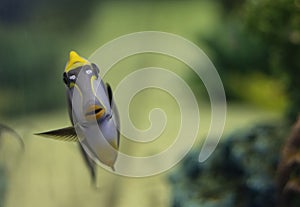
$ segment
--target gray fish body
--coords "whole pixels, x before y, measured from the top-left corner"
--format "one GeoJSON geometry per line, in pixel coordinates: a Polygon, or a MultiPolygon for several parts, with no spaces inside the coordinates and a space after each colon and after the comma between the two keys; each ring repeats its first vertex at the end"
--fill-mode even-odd
{"type": "Polygon", "coordinates": [[[114,165],[117,159],[118,154],[120,134],[119,131],[120,124],[118,111],[113,99],[112,90],[108,84],[105,85],[99,76],[99,70],[97,66],[80,57],[76,52],[72,51],[70,54],[70,58],[67,64],[63,75],[63,79],[66,85],[66,91],[69,116],[73,127],[69,127],[36,134],[60,140],[79,142],[81,151],[84,159],[90,171],[93,180],[95,180],[95,172],[96,164],[104,164],[113,169],[114,171],[114,165]]]}
{"type": "MultiPolygon", "coordinates": [[[[112,130],[110,131],[105,130],[104,132],[101,132],[101,128],[106,127],[100,125],[100,131],[98,125],[93,124],[86,127],[86,128],[76,124],[75,128],[79,137],[80,143],[83,148],[88,155],[92,160],[98,164],[102,163],[113,168],[114,168],[114,164],[117,158],[117,151],[111,146],[107,140],[108,139],[112,137],[112,138],[116,137],[117,132],[112,130]],[[115,137],[111,136],[114,135],[115,133],[115,137]]],[[[104,125],[110,124],[108,123],[104,123],[104,125]]]]}
{"type": "MultiPolygon", "coordinates": [[[[109,92],[110,88],[106,88],[103,82],[100,78],[93,80],[90,77],[85,71],[90,71],[92,66],[83,66],[80,70],[76,82],[77,87],[73,87],[72,89],[67,89],[69,108],[70,108],[69,113],[72,122],[75,129],[81,145],[88,157],[98,164],[102,163],[114,169],[114,164],[117,158],[118,152],[117,150],[119,141],[119,134],[118,130],[119,124],[116,107],[112,107],[113,100],[109,98],[109,92]],[[96,105],[105,110],[104,114],[98,120],[94,117],[90,119],[86,119],[86,108],[96,105]]],[[[97,67],[94,64],[93,67],[97,67]]]]}
{"type": "Polygon", "coordinates": [[[100,78],[92,81],[93,86],[85,84],[88,80],[80,76],[85,76],[82,72],[79,77],[76,83],[79,86],[71,90],[73,91],[69,91],[70,95],[68,95],[69,99],[69,103],[71,103],[69,112],[71,112],[70,116],[81,145],[84,150],[92,160],[98,164],[100,162],[113,168],[118,155],[116,147],[111,145],[111,143],[118,143],[118,119],[115,115],[116,113],[116,108],[112,109],[107,90],[100,78]],[[96,105],[106,109],[104,115],[99,119],[87,120],[85,116],[84,109],[90,105],[96,105]],[[93,91],[92,87],[98,89],[93,91]]]}

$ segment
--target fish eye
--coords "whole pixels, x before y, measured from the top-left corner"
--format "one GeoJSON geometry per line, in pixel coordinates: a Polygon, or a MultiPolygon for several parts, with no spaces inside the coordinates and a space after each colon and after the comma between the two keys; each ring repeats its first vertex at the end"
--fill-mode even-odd
{"type": "Polygon", "coordinates": [[[69,78],[69,80],[74,81],[76,80],[76,75],[71,75],[69,78]]]}
{"type": "Polygon", "coordinates": [[[63,74],[63,80],[65,84],[69,87],[72,82],[74,83],[75,82],[77,78],[75,74],[71,75],[68,75],[65,71],[63,74]]]}
{"type": "Polygon", "coordinates": [[[90,69],[89,69],[85,71],[87,75],[88,73],[88,75],[92,74],[93,71],[90,69]]]}

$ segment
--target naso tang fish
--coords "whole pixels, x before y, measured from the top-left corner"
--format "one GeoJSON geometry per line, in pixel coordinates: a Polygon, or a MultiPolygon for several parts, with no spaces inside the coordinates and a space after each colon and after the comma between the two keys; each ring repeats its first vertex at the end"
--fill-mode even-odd
{"type": "Polygon", "coordinates": [[[99,164],[102,163],[114,170],[114,165],[116,161],[118,154],[120,136],[119,131],[119,117],[117,109],[113,99],[113,94],[109,84],[105,84],[99,75],[99,69],[96,65],[81,57],[76,52],[70,51],[69,60],[66,65],[63,75],[63,80],[66,86],[69,116],[72,124],[72,126],[55,130],[35,134],[60,140],[79,142],[81,151],[90,170],[93,179],[95,179],[95,164],[99,164]]]}

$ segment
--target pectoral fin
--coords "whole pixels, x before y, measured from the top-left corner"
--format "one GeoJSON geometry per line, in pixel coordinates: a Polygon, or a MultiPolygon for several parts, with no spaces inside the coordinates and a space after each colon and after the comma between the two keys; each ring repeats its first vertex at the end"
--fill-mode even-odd
{"type": "Polygon", "coordinates": [[[107,83],[106,82],[106,87],[107,91],[110,104],[110,106],[112,106],[112,102],[113,96],[112,90],[109,84],[107,83]]]}
{"type": "Polygon", "coordinates": [[[118,132],[117,142],[114,147],[116,149],[120,148],[119,147],[120,139],[120,133],[119,129],[120,124],[120,120],[118,111],[113,99],[113,93],[111,88],[109,84],[107,83],[106,82],[106,87],[107,91],[110,104],[111,107],[115,117],[115,122],[118,132]]]}
{"type": "Polygon", "coordinates": [[[78,138],[75,130],[74,127],[68,127],[60,129],[44,132],[40,133],[36,133],[35,135],[42,136],[49,138],[51,138],[57,140],[65,141],[76,142],[78,141],[78,138]]]}

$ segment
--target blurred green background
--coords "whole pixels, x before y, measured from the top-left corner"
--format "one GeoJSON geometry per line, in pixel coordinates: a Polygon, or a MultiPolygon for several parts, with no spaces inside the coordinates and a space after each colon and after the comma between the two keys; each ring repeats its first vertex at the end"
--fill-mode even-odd
{"type": "MultiPolygon", "coordinates": [[[[61,78],[70,50],[75,50],[84,57],[88,57],[98,48],[109,41],[128,33],[153,30],[173,33],[188,39],[202,48],[216,66],[224,85],[228,102],[228,114],[225,133],[264,120],[285,117],[292,121],[297,117],[300,104],[299,82],[300,72],[300,0],[232,0],[173,1],[169,0],[119,1],[39,0],[0,0],[0,120],[14,128],[23,135],[26,146],[24,157],[16,164],[15,168],[8,168],[3,183],[4,195],[0,202],[0,206],[97,206],[168,206],[170,195],[167,173],[148,178],[138,179],[119,177],[99,169],[99,180],[100,190],[95,190],[91,187],[88,173],[78,152],[77,147],[70,143],[61,143],[34,137],[32,133],[69,125],[66,107],[65,88],[61,78]]],[[[210,115],[209,100],[202,83],[189,68],[179,62],[161,55],[147,54],[128,58],[115,66],[105,79],[115,88],[120,80],[127,74],[139,68],[154,66],[167,68],[179,74],[190,86],[198,99],[201,114],[202,130],[199,134],[200,139],[204,137],[209,127],[210,115]]],[[[178,110],[176,103],[167,95],[158,91],[145,91],[134,99],[131,108],[131,117],[138,127],[146,127],[150,124],[145,117],[150,109],[157,106],[164,108],[172,121],[169,125],[162,141],[151,145],[147,148],[123,141],[123,151],[145,155],[163,149],[171,143],[174,131],[178,126],[179,117],[173,113],[178,110]]]]}
{"type": "MultiPolygon", "coordinates": [[[[199,45],[213,61],[222,77],[229,101],[243,101],[257,106],[281,111],[287,107],[289,98],[295,94],[293,85],[297,85],[299,62],[297,58],[299,54],[299,2],[295,0],[273,2],[264,0],[261,4],[254,1],[228,1],[224,0],[206,1],[106,1],[92,1],[86,2],[66,0],[58,1],[40,1],[2,0],[0,7],[1,66],[0,83],[0,115],[10,117],[24,114],[45,112],[65,107],[64,87],[61,81],[62,72],[70,50],[75,49],[82,55],[87,57],[99,47],[110,40],[125,34],[147,30],[156,30],[174,33],[182,36],[199,45]]],[[[136,64],[131,63],[131,68],[135,68],[136,64]]],[[[190,77],[191,81],[200,82],[190,77]]]]}

